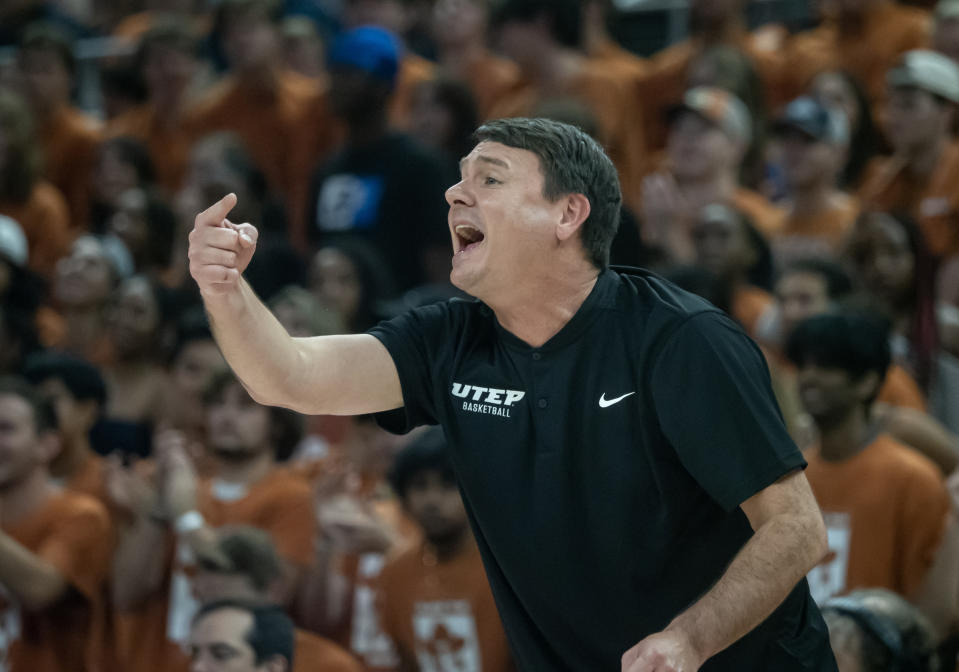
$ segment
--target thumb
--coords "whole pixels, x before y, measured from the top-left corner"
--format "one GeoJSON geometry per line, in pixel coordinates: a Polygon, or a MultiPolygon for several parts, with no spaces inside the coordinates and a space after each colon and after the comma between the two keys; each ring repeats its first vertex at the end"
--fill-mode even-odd
{"type": "Polygon", "coordinates": [[[240,224],[235,224],[231,226],[239,235],[239,242],[241,247],[248,248],[255,246],[258,239],[258,230],[252,225],[248,223],[244,223],[240,224]]]}
{"type": "Polygon", "coordinates": [[[233,193],[229,193],[216,203],[197,215],[195,221],[196,227],[205,226],[216,227],[221,226],[224,219],[237,203],[237,196],[233,193]]]}

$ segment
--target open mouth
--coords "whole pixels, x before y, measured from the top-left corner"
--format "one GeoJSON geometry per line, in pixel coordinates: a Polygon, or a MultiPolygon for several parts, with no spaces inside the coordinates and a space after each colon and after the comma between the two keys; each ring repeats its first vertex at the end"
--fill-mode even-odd
{"type": "Polygon", "coordinates": [[[467,224],[459,224],[455,226],[454,231],[458,242],[456,254],[460,254],[466,252],[482,243],[485,238],[485,234],[477,228],[467,224]]]}

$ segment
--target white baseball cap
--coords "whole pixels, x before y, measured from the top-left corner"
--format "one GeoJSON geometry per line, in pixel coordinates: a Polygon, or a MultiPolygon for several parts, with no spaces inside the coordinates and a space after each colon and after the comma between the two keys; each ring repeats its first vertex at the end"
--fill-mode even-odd
{"type": "Polygon", "coordinates": [[[952,102],[959,103],[959,67],[949,58],[937,52],[926,50],[913,50],[905,53],[896,64],[887,74],[887,84],[892,87],[915,87],[941,97],[952,102]]]}
{"type": "Polygon", "coordinates": [[[19,267],[24,267],[28,259],[28,243],[21,227],[18,222],[8,216],[0,215],[0,255],[19,267]]]}

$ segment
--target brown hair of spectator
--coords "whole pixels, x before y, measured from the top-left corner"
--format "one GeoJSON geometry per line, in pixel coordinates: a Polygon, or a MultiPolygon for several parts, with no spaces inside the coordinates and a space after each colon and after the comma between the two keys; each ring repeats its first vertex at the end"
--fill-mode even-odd
{"type": "Polygon", "coordinates": [[[60,59],[72,77],[76,70],[76,60],[72,43],[66,34],[52,24],[40,22],[28,25],[24,30],[19,45],[21,51],[28,50],[47,51],[55,53],[60,59]]]}
{"type": "Polygon", "coordinates": [[[18,203],[25,202],[29,197],[39,176],[41,161],[40,150],[35,138],[35,130],[32,116],[25,102],[18,95],[0,88],[0,132],[5,138],[7,145],[3,162],[0,166],[0,200],[18,203]]]}

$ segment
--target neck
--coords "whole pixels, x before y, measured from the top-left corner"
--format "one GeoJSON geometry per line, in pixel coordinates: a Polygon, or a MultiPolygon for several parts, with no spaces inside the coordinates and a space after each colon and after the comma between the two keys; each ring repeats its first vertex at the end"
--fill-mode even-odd
{"type": "Polygon", "coordinates": [[[906,158],[909,173],[917,177],[927,177],[933,172],[942,154],[948,146],[949,141],[948,136],[940,135],[926,144],[909,153],[906,158]]]}
{"type": "Polygon", "coordinates": [[[99,305],[88,305],[86,306],[68,306],[62,309],[62,313],[65,323],[65,340],[69,344],[68,349],[77,350],[84,350],[91,344],[101,337],[104,327],[103,307],[99,305]]]}
{"type": "Polygon", "coordinates": [[[269,449],[243,460],[232,460],[220,458],[217,461],[217,471],[216,476],[221,480],[229,483],[250,485],[260,480],[268,474],[275,466],[272,449],[269,449]]]}
{"type": "Polygon", "coordinates": [[[827,426],[819,426],[820,434],[821,455],[825,460],[837,462],[848,459],[859,453],[871,442],[875,435],[875,428],[868,418],[866,408],[859,407],[854,411],[849,413],[846,417],[827,426]]]}
{"type": "Polygon", "coordinates": [[[45,468],[37,468],[23,479],[11,484],[0,490],[0,524],[7,526],[16,523],[36,510],[54,491],[47,472],[45,468]]]}
{"type": "Polygon", "coordinates": [[[570,273],[568,265],[558,264],[544,272],[540,281],[533,283],[519,283],[516,291],[523,292],[520,296],[513,295],[507,304],[488,303],[502,326],[518,338],[533,347],[540,347],[561,330],[575,314],[589,295],[595,285],[599,272],[592,264],[583,260],[575,271],[570,273]]]}
{"type": "Polygon", "coordinates": [[[737,178],[730,172],[721,172],[714,175],[707,175],[702,178],[680,181],[678,186],[690,211],[694,214],[707,205],[718,203],[727,203],[731,200],[737,189],[737,178]]]}
{"type": "Polygon", "coordinates": [[[171,126],[175,126],[180,122],[181,114],[185,106],[186,95],[184,90],[172,91],[151,91],[150,98],[154,112],[154,118],[158,120],[162,125],[171,126]]]}
{"type": "Polygon", "coordinates": [[[447,562],[460,556],[472,549],[476,544],[475,539],[469,531],[468,527],[464,526],[459,533],[444,539],[430,539],[425,542],[427,550],[432,551],[440,562],[447,562]]]}
{"type": "Polygon", "coordinates": [[[818,214],[830,208],[835,191],[830,182],[825,181],[812,184],[793,187],[793,196],[790,211],[793,216],[809,216],[818,214]]]}
{"type": "Polygon", "coordinates": [[[50,475],[56,478],[67,479],[79,470],[93,452],[86,436],[63,443],[63,448],[60,453],[53,461],[50,466],[50,475]]]}
{"type": "Polygon", "coordinates": [[[262,93],[272,93],[276,89],[279,77],[279,70],[272,61],[270,61],[246,67],[243,71],[236,72],[237,80],[244,86],[262,93]]]}
{"type": "Polygon", "coordinates": [[[385,108],[374,111],[348,119],[348,129],[349,145],[360,146],[370,144],[382,138],[388,132],[388,115],[385,108]]]}

